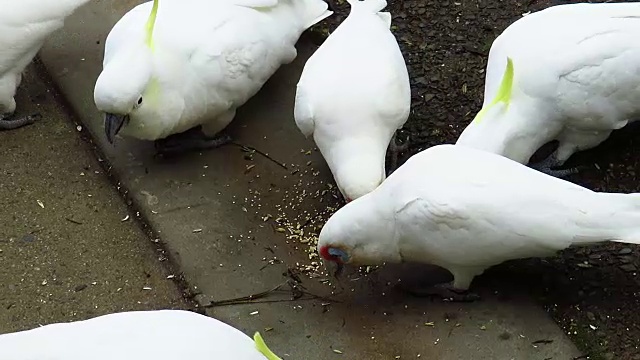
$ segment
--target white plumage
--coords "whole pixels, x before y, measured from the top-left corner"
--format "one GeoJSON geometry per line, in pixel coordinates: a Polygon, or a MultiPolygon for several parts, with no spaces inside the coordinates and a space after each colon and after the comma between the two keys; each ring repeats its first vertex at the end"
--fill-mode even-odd
{"type": "Polygon", "coordinates": [[[295,44],[304,30],[331,14],[323,0],[254,0],[222,1],[200,0],[161,0],[157,5],[157,14],[150,42],[146,25],[152,11],[153,1],[141,4],[124,15],[112,29],[106,41],[103,68],[94,88],[94,100],[99,110],[108,113],[106,121],[115,121],[119,124],[106,124],[107,136],[111,142],[118,129],[124,135],[146,140],[157,140],[201,125],[206,135],[215,135],[229,124],[235,115],[235,110],[256,93],[280,66],[294,60],[297,54],[295,44]]]}
{"type": "Polygon", "coordinates": [[[487,68],[484,102],[485,107],[496,96],[509,56],[513,61],[514,69],[513,90],[507,107],[503,102],[487,110],[483,119],[475,120],[463,131],[457,143],[500,154],[521,163],[528,163],[531,155],[548,141],[559,140],[559,147],[548,161],[549,165],[562,165],[574,152],[594,147],[606,139],[614,129],[619,129],[640,116],[640,48],[638,40],[640,33],[640,3],[611,3],[595,4],[582,3],[555,6],[526,16],[510,25],[495,41],[491,47],[487,68]]]}
{"type": "Polygon", "coordinates": [[[296,124],[305,136],[311,136],[326,160],[343,195],[349,200],[355,199],[375,189],[385,178],[385,154],[394,134],[407,120],[410,110],[411,95],[407,69],[395,37],[390,31],[391,15],[387,12],[379,12],[387,5],[385,0],[349,0],[352,12],[325,41],[306,63],[297,87],[294,112],[296,124]]]}
{"type": "Polygon", "coordinates": [[[0,358],[4,360],[115,360],[148,360],[203,359],[264,360],[274,360],[279,358],[266,356],[256,349],[254,341],[242,332],[218,320],[192,312],[177,310],[160,310],[156,311],[140,311],[116,313],[76,322],[52,324],[30,330],[0,335],[0,358]]]}
{"type": "Polygon", "coordinates": [[[572,245],[587,245],[604,241],[640,243],[640,194],[597,193],[569,182],[541,173],[499,155],[459,145],[438,145],[413,156],[374,191],[338,210],[328,221],[320,233],[318,248],[323,258],[333,261],[357,264],[374,264],[409,261],[433,264],[448,269],[454,276],[453,287],[466,290],[475,276],[492,266],[512,259],[549,256],[572,245]]]}
{"type": "Polygon", "coordinates": [[[49,35],[63,27],[65,19],[76,9],[90,0],[0,0],[0,128],[9,129],[32,122],[27,119],[17,119],[13,121],[4,120],[4,118],[13,114],[17,108],[14,98],[16,91],[22,80],[22,73],[40,49],[49,35]]]}

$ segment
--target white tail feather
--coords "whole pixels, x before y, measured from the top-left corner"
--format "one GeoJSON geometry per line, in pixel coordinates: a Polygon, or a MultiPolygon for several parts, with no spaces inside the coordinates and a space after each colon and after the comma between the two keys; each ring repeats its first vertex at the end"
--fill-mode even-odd
{"type": "Polygon", "coordinates": [[[597,210],[593,209],[593,216],[583,228],[583,234],[577,235],[572,244],[578,246],[593,243],[605,241],[634,244],[640,244],[640,194],[608,193],[598,193],[597,196],[603,201],[597,204],[597,210]]]}

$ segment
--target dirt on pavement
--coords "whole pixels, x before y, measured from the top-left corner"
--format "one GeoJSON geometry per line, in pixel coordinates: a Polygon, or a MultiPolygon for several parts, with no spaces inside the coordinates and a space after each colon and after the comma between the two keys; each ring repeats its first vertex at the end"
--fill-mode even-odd
{"type": "MultiPolygon", "coordinates": [[[[409,69],[412,91],[412,113],[402,132],[409,136],[410,146],[405,158],[429,147],[443,143],[454,143],[459,135],[480,109],[483,99],[484,74],[488,52],[493,41],[506,27],[526,13],[571,1],[429,0],[390,0],[387,9],[393,16],[392,30],[397,38],[409,69]]],[[[637,276],[640,248],[621,244],[608,244],[587,249],[569,250],[554,258],[522,260],[507,263],[489,270],[475,281],[475,285],[488,283],[506,296],[514,289],[529,291],[539,300],[590,359],[640,359],[640,303],[638,295],[640,284],[637,276]]],[[[636,174],[639,164],[636,141],[639,131],[635,125],[614,133],[611,138],[597,148],[575,155],[566,165],[586,165],[586,169],[568,180],[594,190],[613,192],[640,192],[636,174]]],[[[336,14],[314,29],[322,33],[332,32],[350,11],[346,1],[338,1],[336,14]]]]}
{"type": "Polygon", "coordinates": [[[0,162],[0,334],[34,328],[46,324],[81,320],[113,312],[160,309],[191,309],[193,304],[186,300],[175,282],[179,276],[171,266],[163,249],[152,242],[136,220],[136,211],[127,207],[109,179],[90,145],[82,139],[83,127],[72,122],[52,91],[52,84],[44,84],[34,66],[30,66],[18,91],[18,116],[40,113],[43,118],[34,124],[16,130],[0,132],[3,156],[0,162]]]}

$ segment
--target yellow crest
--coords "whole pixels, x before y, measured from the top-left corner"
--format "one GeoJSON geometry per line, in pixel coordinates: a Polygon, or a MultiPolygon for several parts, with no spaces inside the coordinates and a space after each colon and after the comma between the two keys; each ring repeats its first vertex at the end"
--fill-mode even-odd
{"type": "Polygon", "coordinates": [[[497,93],[491,103],[481,109],[475,117],[473,121],[480,122],[485,114],[487,110],[495,105],[499,102],[504,102],[508,106],[511,99],[513,83],[514,73],[513,63],[511,58],[507,56],[507,66],[504,73],[501,84],[497,93]]]}
{"type": "Polygon", "coordinates": [[[151,12],[146,24],[146,43],[152,50],[154,49],[153,38],[153,33],[157,15],[158,7],[159,0],[153,0],[153,4],[151,12]]]}
{"type": "Polygon", "coordinates": [[[282,360],[281,358],[276,355],[269,349],[258,331],[254,335],[254,341],[256,345],[257,350],[261,353],[269,360],[282,360]]]}

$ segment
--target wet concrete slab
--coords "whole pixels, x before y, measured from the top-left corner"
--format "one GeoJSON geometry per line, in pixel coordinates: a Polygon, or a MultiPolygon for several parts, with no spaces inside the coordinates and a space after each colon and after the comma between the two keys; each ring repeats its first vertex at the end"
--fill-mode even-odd
{"type": "Polygon", "coordinates": [[[338,202],[329,171],[310,140],[304,139],[293,122],[293,103],[296,84],[305,61],[316,48],[304,37],[299,44],[299,56],[293,64],[283,67],[264,87],[261,92],[240,109],[228,131],[238,143],[266,153],[268,157],[236,145],[229,145],[215,150],[166,159],[155,158],[153,144],[119,137],[114,146],[107,143],[103,133],[102,117],[93,106],[93,86],[100,71],[104,38],[117,19],[137,1],[94,1],[70,18],[65,29],[52,37],[40,54],[43,63],[110,163],[121,187],[125,188],[190,284],[202,306],[218,301],[256,294],[287,282],[296,284],[294,292],[285,284],[283,290],[258,299],[259,303],[207,306],[207,314],[228,322],[249,334],[262,330],[271,348],[285,359],[404,359],[413,358],[442,359],[569,359],[580,354],[543,310],[525,295],[496,296],[492,288],[479,288],[484,300],[476,303],[447,303],[409,296],[398,288],[399,284],[442,276],[441,272],[426,267],[406,265],[389,267],[362,274],[352,271],[336,282],[313,257],[313,236],[338,202]],[[553,339],[551,343],[540,345],[533,343],[541,339],[553,339]]]}

